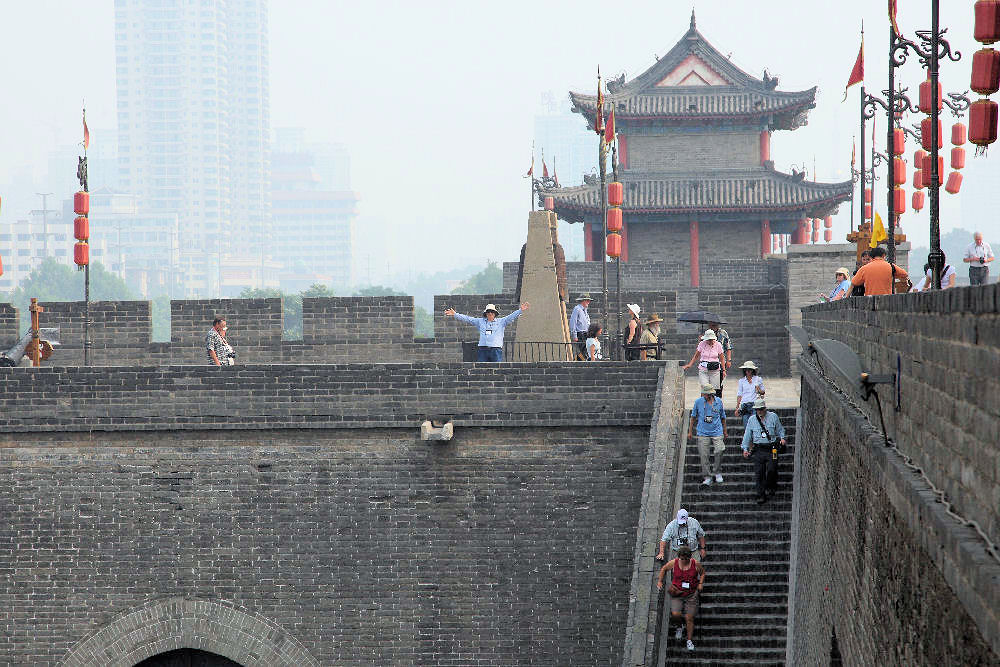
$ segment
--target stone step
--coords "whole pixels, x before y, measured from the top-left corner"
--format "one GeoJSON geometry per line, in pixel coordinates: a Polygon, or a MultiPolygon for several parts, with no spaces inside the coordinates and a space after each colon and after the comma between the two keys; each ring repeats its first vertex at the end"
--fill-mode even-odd
{"type": "MultiPolygon", "coordinates": [[[[765,634],[749,629],[734,636],[718,636],[710,631],[699,633],[696,616],[696,623],[694,637],[696,648],[712,649],[721,648],[736,648],[740,647],[766,649],[779,649],[784,652],[786,642],[784,631],[777,635],[769,632],[765,634]]],[[[673,624],[669,636],[669,645],[679,645],[684,650],[686,638],[686,630],[680,642],[675,637],[673,624]]]]}
{"type": "Polygon", "coordinates": [[[784,648],[780,649],[753,651],[746,649],[708,649],[698,650],[698,640],[696,636],[694,642],[696,650],[692,652],[685,650],[683,641],[679,647],[668,649],[668,665],[697,665],[701,664],[710,665],[757,666],[772,665],[784,665],[785,652],[784,648]]]}

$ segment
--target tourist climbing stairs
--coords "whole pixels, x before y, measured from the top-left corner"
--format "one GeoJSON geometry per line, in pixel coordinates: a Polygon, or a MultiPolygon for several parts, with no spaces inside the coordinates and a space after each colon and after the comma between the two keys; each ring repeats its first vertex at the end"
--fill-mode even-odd
{"type": "Polygon", "coordinates": [[[726,446],[722,466],[723,483],[703,484],[696,441],[688,440],[685,456],[681,505],[701,523],[706,533],[707,555],[704,563],[707,571],[706,583],[695,623],[693,652],[686,649],[686,637],[678,641],[675,637],[675,626],[660,629],[666,665],[710,664],[715,665],[783,665],[785,661],[793,470],[795,446],[795,409],[776,409],[786,432],[788,445],[779,461],[779,483],[777,493],[762,505],[756,505],[752,464],[741,456],[742,420],[737,417],[728,418],[726,446]]]}

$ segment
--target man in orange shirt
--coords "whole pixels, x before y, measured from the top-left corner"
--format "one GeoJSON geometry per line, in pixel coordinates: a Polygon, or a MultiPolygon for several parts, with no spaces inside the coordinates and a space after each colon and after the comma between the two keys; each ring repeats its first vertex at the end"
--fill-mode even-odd
{"type": "Polygon", "coordinates": [[[886,252],[884,248],[880,246],[871,250],[871,262],[861,267],[850,281],[853,286],[864,286],[866,296],[892,294],[893,270],[895,270],[895,276],[901,278],[908,278],[907,272],[896,265],[885,261],[886,252]]]}

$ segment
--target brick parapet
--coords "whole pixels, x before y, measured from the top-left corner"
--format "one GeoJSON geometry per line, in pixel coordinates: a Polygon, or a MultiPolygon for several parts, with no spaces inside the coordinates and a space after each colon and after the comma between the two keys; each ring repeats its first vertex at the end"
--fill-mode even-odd
{"type": "MultiPolygon", "coordinates": [[[[1000,409],[1000,347],[1000,285],[988,285],[912,294],[854,298],[802,308],[803,326],[812,338],[832,338],[847,344],[859,355],[863,369],[875,373],[899,374],[900,410],[891,409],[895,402],[891,387],[881,387],[886,428],[903,452],[912,457],[961,513],[978,523],[994,542],[1000,542],[1000,512],[996,500],[1000,495],[1000,450],[996,448],[1000,409]]],[[[860,407],[874,423],[879,423],[875,407],[869,402],[860,407]]]]}
{"type": "Polygon", "coordinates": [[[623,363],[462,364],[452,363],[289,365],[119,367],[57,367],[0,369],[5,390],[0,397],[0,427],[9,432],[210,429],[241,430],[267,428],[305,429],[416,426],[431,415],[450,415],[461,426],[557,426],[638,425],[649,421],[661,363],[623,363]]]}
{"type": "MultiPolygon", "coordinates": [[[[804,358],[799,360],[802,377],[800,446],[796,448],[797,506],[792,608],[789,629],[789,664],[825,664],[830,658],[834,631],[843,664],[996,664],[1000,659],[1000,564],[986,553],[984,541],[970,528],[950,515],[930,485],[895,451],[887,447],[868,416],[847,400],[840,389],[826,380],[816,365],[804,358]]],[[[884,402],[885,414],[893,413],[888,401],[884,402]]]]}

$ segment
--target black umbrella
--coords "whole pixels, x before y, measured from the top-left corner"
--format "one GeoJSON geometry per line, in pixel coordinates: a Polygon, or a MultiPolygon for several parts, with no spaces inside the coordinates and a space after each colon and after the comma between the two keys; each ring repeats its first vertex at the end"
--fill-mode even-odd
{"type": "Polygon", "coordinates": [[[714,313],[707,311],[692,311],[684,313],[677,318],[677,322],[685,322],[700,323],[704,324],[713,323],[725,324],[727,322],[714,313]]]}

